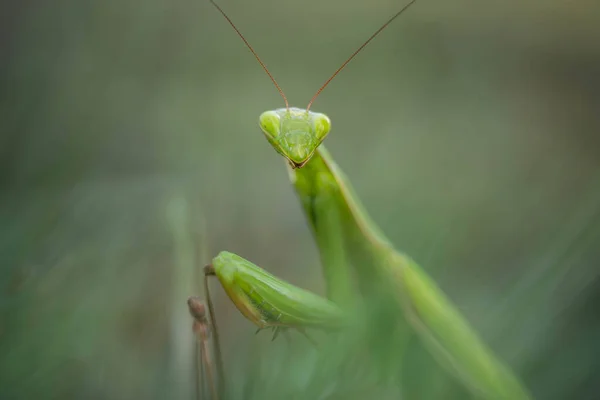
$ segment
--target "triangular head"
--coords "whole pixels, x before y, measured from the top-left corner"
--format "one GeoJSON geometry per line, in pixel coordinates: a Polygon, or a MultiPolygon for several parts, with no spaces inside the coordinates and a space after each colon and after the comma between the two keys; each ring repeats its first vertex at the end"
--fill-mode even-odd
{"type": "Polygon", "coordinates": [[[330,131],[331,127],[331,121],[325,114],[309,111],[305,109],[291,107],[289,108],[282,108],[265,112],[260,115],[259,122],[261,128],[267,139],[277,152],[284,156],[291,164],[295,168],[300,168],[309,160],[330,131]]]}

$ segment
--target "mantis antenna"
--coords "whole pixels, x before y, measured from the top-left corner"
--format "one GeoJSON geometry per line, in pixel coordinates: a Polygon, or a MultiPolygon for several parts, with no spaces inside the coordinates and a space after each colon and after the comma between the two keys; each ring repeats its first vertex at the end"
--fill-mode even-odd
{"type": "MultiPolygon", "coordinates": [[[[418,0],[412,0],[402,8],[387,21],[360,46],[327,80],[317,91],[308,104],[306,111],[308,112],[313,103],[320,94],[328,85],[345,67],[353,58],[389,25],[398,17],[406,11],[406,10],[418,0]]],[[[232,21],[214,0],[209,0],[212,5],[217,9],[230,24],[252,53],[269,77],[281,95],[285,103],[286,109],[289,109],[289,103],[283,91],[258,55],[253,48],[238,29],[232,21]]]]}
{"type": "Polygon", "coordinates": [[[312,98],[308,104],[306,109],[308,113],[311,106],[316,99],[320,94],[328,85],[345,67],[361,50],[365,47],[382,31],[398,17],[402,14],[413,4],[418,0],[412,0],[407,4],[394,15],[387,21],[376,31],[346,60],[318,90],[312,98]]]}
{"type": "Polygon", "coordinates": [[[213,0],[209,0],[225,18],[237,33],[255,57],[264,70],[271,80],[279,92],[283,99],[285,103],[286,109],[289,109],[289,104],[287,99],[283,91],[258,55],[253,48],[238,29],[232,21],[222,9],[213,0]]]}

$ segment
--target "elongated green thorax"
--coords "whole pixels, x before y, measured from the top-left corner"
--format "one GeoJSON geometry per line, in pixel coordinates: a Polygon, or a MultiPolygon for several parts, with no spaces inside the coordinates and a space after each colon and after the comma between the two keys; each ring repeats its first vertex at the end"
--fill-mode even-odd
{"type": "MultiPolygon", "coordinates": [[[[435,356],[444,363],[472,390],[487,399],[499,399],[522,400],[530,398],[527,390],[503,363],[497,359],[452,303],[418,264],[408,256],[397,251],[369,216],[348,180],[322,144],[303,168],[291,170],[290,177],[310,222],[322,256],[332,253],[331,248],[323,248],[320,239],[327,228],[321,223],[327,215],[339,213],[337,232],[342,236],[343,246],[348,251],[344,258],[357,277],[360,289],[369,302],[369,313],[364,317],[379,329],[371,335],[371,340],[384,340],[390,348],[401,348],[402,334],[407,322],[435,356]],[[329,199],[326,203],[327,210],[321,210],[324,198],[329,199]],[[381,320],[378,315],[392,316],[381,320]],[[406,319],[397,318],[401,312],[406,319]]],[[[328,286],[340,286],[340,272],[337,263],[323,264],[328,286]]]]}
{"type": "Polygon", "coordinates": [[[288,159],[294,168],[302,167],[312,156],[317,148],[325,138],[331,129],[331,123],[328,117],[322,113],[318,113],[297,108],[283,108],[265,112],[259,118],[260,126],[266,137],[276,151],[288,159]]]}

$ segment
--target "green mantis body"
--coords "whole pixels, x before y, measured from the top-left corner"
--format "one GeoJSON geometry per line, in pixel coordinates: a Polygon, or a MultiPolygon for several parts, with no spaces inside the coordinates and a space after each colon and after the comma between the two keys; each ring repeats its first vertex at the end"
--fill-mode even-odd
{"type": "Polygon", "coordinates": [[[230,298],[242,313],[261,328],[270,326],[301,329],[305,327],[341,328],[355,309],[367,310],[359,318],[367,319],[383,305],[393,317],[390,332],[407,326],[422,339],[433,355],[447,365],[477,395],[490,399],[528,399],[529,395],[507,368],[495,358],[440,289],[412,259],[397,251],[368,215],[346,177],[322,144],[331,129],[331,122],[326,115],[310,111],[310,106],[321,91],[342,68],[376,35],[408,7],[397,13],[360,47],[317,92],[306,109],[288,107],[285,96],[256,53],[221,9],[215,5],[238,33],[263,67],[284,98],[287,107],[263,113],[259,119],[259,124],[268,141],[288,162],[290,179],[300,200],[320,252],[329,301],[283,282],[242,258],[229,253],[222,253],[213,260],[213,268],[230,298]],[[357,296],[355,287],[360,289],[362,296],[357,296]]]}
{"type": "MultiPolygon", "coordinates": [[[[396,250],[367,214],[344,174],[322,144],[316,149],[307,149],[306,154],[313,154],[309,161],[299,160],[303,167],[295,168],[296,162],[290,161],[290,178],[299,197],[318,243],[322,258],[342,260],[349,264],[365,296],[394,302],[415,331],[441,361],[451,365],[452,370],[475,392],[487,398],[512,399],[526,399],[528,395],[514,376],[496,359],[438,287],[412,259],[396,250]],[[345,253],[342,257],[330,254],[341,251],[334,246],[321,246],[323,240],[332,240],[331,235],[340,238],[342,248],[345,253]],[[326,225],[328,221],[334,221],[334,225],[326,225]]],[[[353,286],[352,282],[342,281],[337,270],[344,267],[335,263],[323,264],[328,287],[332,290],[331,297],[339,302],[347,301],[348,292],[353,286]]],[[[304,110],[290,109],[289,114],[280,120],[279,132],[263,131],[268,136],[279,136],[288,134],[289,118],[310,119],[312,112],[304,110]]],[[[317,119],[323,118],[322,114],[314,113],[317,119]]],[[[314,135],[308,130],[305,135],[314,135]]]]}

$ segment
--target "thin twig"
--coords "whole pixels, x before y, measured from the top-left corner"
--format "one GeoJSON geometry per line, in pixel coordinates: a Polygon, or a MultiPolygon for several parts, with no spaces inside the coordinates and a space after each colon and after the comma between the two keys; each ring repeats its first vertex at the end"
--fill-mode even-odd
{"type": "Polygon", "coordinates": [[[200,383],[204,381],[205,371],[212,400],[218,400],[219,396],[215,382],[214,372],[212,366],[208,344],[210,330],[207,323],[205,306],[198,297],[190,297],[188,300],[188,306],[190,313],[194,319],[193,330],[197,337],[197,354],[196,361],[199,372],[196,390],[198,398],[202,395],[204,386],[200,383]]]}
{"type": "Polygon", "coordinates": [[[196,399],[201,400],[204,396],[204,390],[203,390],[205,386],[204,381],[204,370],[203,355],[202,348],[200,344],[200,339],[198,336],[195,345],[195,351],[196,355],[195,360],[195,369],[197,373],[196,380],[196,399]]]}

